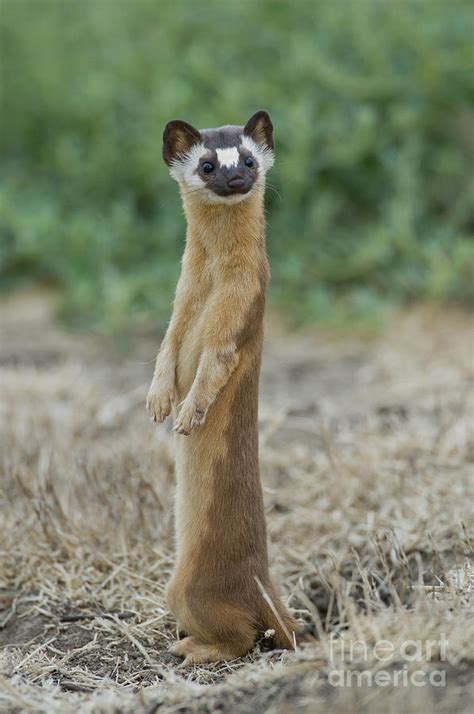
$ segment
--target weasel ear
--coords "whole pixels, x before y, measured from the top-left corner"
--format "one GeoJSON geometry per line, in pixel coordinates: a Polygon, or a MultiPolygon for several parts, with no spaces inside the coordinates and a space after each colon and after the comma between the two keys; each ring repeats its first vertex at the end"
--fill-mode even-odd
{"type": "Polygon", "coordinates": [[[193,145],[202,141],[201,133],[191,125],[184,121],[180,120],[172,120],[167,123],[163,135],[163,156],[164,160],[168,166],[175,160],[189,152],[193,145]]]}
{"type": "Polygon", "coordinates": [[[255,113],[247,122],[244,128],[244,133],[253,139],[258,144],[273,150],[274,146],[273,135],[273,126],[269,114],[265,111],[262,110],[255,113]]]}

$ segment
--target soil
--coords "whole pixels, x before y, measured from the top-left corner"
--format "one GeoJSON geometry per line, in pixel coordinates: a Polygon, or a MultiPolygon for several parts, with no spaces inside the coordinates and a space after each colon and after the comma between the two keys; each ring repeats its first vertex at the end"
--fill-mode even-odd
{"type": "Polygon", "coordinates": [[[272,569],[286,602],[308,634],[296,652],[271,650],[263,638],[248,656],[236,661],[183,670],[168,650],[177,633],[163,594],[173,563],[173,439],[169,422],[158,429],[150,424],[143,407],[158,341],[150,335],[128,335],[119,342],[103,335],[70,333],[54,319],[55,297],[37,290],[2,298],[0,328],[0,710],[15,712],[254,712],[311,712],[331,706],[333,712],[468,711],[473,694],[474,642],[472,512],[474,461],[473,414],[474,357],[472,316],[462,311],[424,305],[393,316],[379,335],[336,334],[314,328],[290,332],[276,315],[268,316],[260,398],[260,450],[272,569]],[[331,682],[331,671],[381,670],[372,646],[382,640],[392,642],[395,652],[385,667],[390,684],[335,687],[331,682]],[[447,659],[438,650],[414,663],[401,653],[401,642],[437,640],[443,633],[449,641],[447,659]],[[332,657],[331,641],[363,641],[365,655],[332,657]],[[391,679],[395,669],[424,672],[424,686],[396,686],[391,679]],[[430,672],[445,672],[446,684],[440,688],[428,682],[430,672]]]}

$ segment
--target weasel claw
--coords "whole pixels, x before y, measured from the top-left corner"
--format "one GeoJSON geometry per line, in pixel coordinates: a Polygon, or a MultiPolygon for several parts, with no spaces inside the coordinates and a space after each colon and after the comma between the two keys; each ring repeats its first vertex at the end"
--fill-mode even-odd
{"type": "Polygon", "coordinates": [[[186,404],[185,400],[177,418],[173,430],[179,434],[188,436],[193,428],[197,426],[201,426],[205,421],[207,410],[201,407],[197,407],[193,404],[186,404]]]}
{"type": "Polygon", "coordinates": [[[151,417],[152,422],[157,423],[162,423],[170,413],[171,411],[174,396],[173,389],[156,387],[152,385],[147,398],[146,405],[151,417]]]}

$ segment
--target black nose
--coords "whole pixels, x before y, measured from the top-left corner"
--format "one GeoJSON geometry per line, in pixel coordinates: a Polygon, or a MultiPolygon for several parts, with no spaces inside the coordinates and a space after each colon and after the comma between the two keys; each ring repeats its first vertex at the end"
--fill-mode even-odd
{"type": "Polygon", "coordinates": [[[245,180],[242,178],[238,177],[228,180],[227,183],[228,187],[232,189],[239,189],[243,188],[245,184],[245,180]]]}

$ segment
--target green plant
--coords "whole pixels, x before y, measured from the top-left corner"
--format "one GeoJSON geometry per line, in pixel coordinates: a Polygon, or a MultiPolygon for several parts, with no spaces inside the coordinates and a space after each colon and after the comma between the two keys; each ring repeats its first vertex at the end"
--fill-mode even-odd
{"type": "Polygon", "coordinates": [[[268,191],[268,244],[272,268],[271,300],[299,320],[316,319],[335,322],[371,319],[392,302],[425,297],[471,300],[474,296],[473,212],[474,56],[472,37],[474,10],[470,0],[377,2],[373,0],[319,1],[262,0],[255,2],[116,0],[2,0],[1,69],[3,114],[1,130],[0,269],[4,287],[28,278],[58,284],[64,297],[64,315],[73,321],[115,330],[151,317],[160,326],[168,313],[184,239],[184,224],[176,189],[161,159],[161,131],[168,118],[182,117],[201,127],[243,121],[257,108],[269,109],[276,128],[277,160],[268,191]]]}

